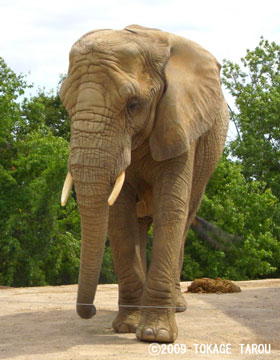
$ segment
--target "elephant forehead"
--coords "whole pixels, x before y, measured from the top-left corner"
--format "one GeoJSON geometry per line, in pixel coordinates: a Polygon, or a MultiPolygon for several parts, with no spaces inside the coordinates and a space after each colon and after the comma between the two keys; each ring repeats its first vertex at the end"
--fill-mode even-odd
{"type": "Polygon", "coordinates": [[[130,34],[123,31],[103,30],[105,31],[96,31],[90,32],[86,34],[77,41],[73,46],[70,55],[74,56],[80,54],[80,55],[91,54],[91,56],[96,56],[100,55],[107,56],[112,56],[116,59],[125,59],[126,56],[137,57],[144,53],[144,49],[135,41],[134,37],[130,34]]]}
{"type": "Polygon", "coordinates": [[[95,42],[96,36],[87,35],[73,46],[70,55],[70,61],[68,73],[73,79],[81,82],[88,81],[96,82],[105,85],[109,80],[119,87],[124,85],[124,88],[130,87],[135,87],[135,81],[143,78],[145,73],[147,73],[147,65],[145,59],[144,49],[140,47],[134,42],[122,42],[118,41],[114,42],[109,38],[107,43],[103,38],[100,44],[95,42]]]}

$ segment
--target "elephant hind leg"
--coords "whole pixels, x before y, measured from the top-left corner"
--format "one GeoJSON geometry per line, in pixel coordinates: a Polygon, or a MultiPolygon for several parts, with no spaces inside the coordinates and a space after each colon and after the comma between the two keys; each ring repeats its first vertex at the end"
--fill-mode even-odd
{"type": "MultiPolygon", "coordinates": [[[[192,186],[189,204],[189,214],[187,220],[180,253],[177,274],[175,275],[176,279],[176,292],[181,295],[180,279],[184,258],[184,247],[188,231],[195,218],[197,212],[201,203],[205,190],[206,185],[217,165],[222,154],[223,149],[226,136],[226,125],[218,121],[211,130],[200,138],[197,146],[194,164],[193,173],[192,186]],[[218,133],[220,136],[216,137],[218,133]]],[[[218,116],[219,119],[222,115],[224,110],[222,109],[218,116]]]]}
{"type": "Polygon", "coordinates": [[[185,299],[181,290],[180,279],[181,281],[181,274],[183,266],[184,256],[184,250],[187,234],[191,225],[195,218],[196,213],[199,207],[204,191],[204,187],[199,194],[196,192],[192,192],[190,198],[190,209],[183,237],[182,239],[180,253],[178,261],[178,267],[175,273],[175,284],[176,308],[176,312],[182,312],[186,311],[187,307],[187,303],[185,299]],[[192,207],[193,203],[195,205],[192,207]],[[196,200],[194,199],[196,196],[196,200]]]}
{"type": "Polygon", "coordinates": [[[116,333],[135,333],[140,320],[140,312],[141,311],[136,308],[129,309],[125,308],[123,310],[120,306],[120,309],[117,315],[113,321],[112,326],[116,333]]]}
{"type": "Polygon", "coordinates": [[[178,261],[178,266],[175,272],[175,300],[176,312],[182,312],[186,311],[187,307],[187,303],[182,293],[181,289],[180,280],[182,268],[184,257],[184,249],[185,241],[188,229],[186,229],[183,236],[181,246],[180,253],[178,261]]]}
{"type": "Polygon", "coordinates": [[[148,237],[148,231],[151,225],[153,220],[152,217],[148,216],[142,218],[138,218],[139,230],[139,236],[140,250],[142,265],[143,270],[145,275],[146,275],[147,269],[146,248],[148,237]]]}

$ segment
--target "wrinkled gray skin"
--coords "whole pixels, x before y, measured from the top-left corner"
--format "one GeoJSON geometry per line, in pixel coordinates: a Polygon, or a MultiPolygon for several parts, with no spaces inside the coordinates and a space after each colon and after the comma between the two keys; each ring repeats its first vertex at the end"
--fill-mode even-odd
{"type": "Polygon", "coordinates": [[[154,29],[147,29],[134,25],[120,31],[101,30],[88,33],[75,43],[71,50],[69,70],[61,89],[61,98],[71,118],[71,147],[69,167],[74,182],[81,219],[82,241],[77,310],[81,317],[87,319],[95,315],[95,309],[93,303],[99,277],[106,235],[108,231],[112,248],[115,268],[119,283],[119,311],[112,324],[116,332],[136,332],[137,338],[146,341],[171,342],[175,340],[178,332],[175,320],[175,306],[179,312],[186,308],[180,290],[179,281],[182,263],[184,240],[198,208],[208,180],[214,170],[223,150],[228,124],[228,112],[221,90],[219,73],[220,67],[214,57],[198,45],[186,39],[154,29]],[[107,201],[117,177],[124,169],[126,174],[125,183],[115,204],[109,209],[107,201]],[[147,230],[153,221],[154,235],[151,262],[147,273],[145,253],[147,230]],[[151,306],[139,309],[137,305],[151,306]],[[120,305],[135,305],[135,307],[124,307],[120,305]]]}

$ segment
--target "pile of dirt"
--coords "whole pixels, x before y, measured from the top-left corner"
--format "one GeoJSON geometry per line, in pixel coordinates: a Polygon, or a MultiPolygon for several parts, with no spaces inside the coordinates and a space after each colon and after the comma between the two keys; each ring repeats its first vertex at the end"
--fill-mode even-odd
{"type": "Polygon", "coordinates": [[[199,279],[195,279],[188,288],[186,292],[197,293],[215,293],[219,294],[224,293],[230,293],[239,292],[241,291],[240,287],[239,287],[229,280],[224,280],[220,278],[215,279],[207,278],[203,278],[199,279]]]}

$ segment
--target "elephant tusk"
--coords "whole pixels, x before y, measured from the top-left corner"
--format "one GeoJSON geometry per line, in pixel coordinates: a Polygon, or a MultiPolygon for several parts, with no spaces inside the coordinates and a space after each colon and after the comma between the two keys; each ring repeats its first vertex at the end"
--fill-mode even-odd
{"type": "Polygon", "coordinates": [[[70,172],[68,172],[68,173],[65,180],[62,192],[61,199],[61,206],[65,206],[67,202],[69,196],[73,185],[73,181],[72,176],[70,172]]]}
{"type": "Polygon", "coordinates": [[[122,171],[120,175],[117,178],[113,189],[110,196],[109,195],[108,202],[109,206],[112,206],[115,202],[118,197],[123,185],[125,178],[125,171],[122,171]]]}

